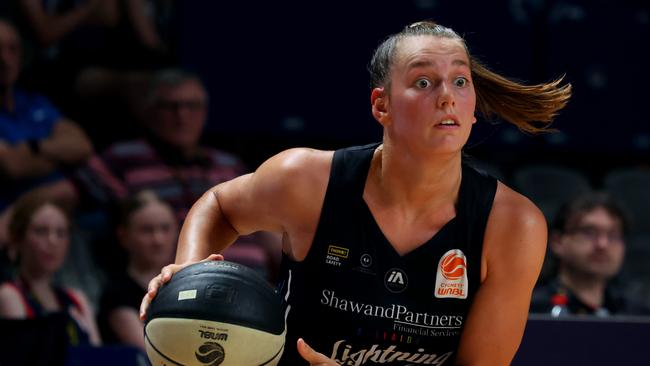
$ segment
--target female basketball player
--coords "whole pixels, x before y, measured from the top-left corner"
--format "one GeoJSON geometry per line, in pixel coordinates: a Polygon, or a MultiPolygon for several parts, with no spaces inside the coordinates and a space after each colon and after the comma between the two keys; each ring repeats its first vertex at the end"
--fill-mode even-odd
{"type": "Polygon", "coordinates": [[[15,254],[14,258],[17,263],[17,275],[15,279],[0,285],[0,317],[15,319],[32,319],[54,313],[61,313],[69,318],[66,328],[67,344],[71,346],[88,344],[99,345],[100,339],[92,310],[85,296],[82,292],[53,284],[53,278],[63,264],[69,248],[69,235],[70,223],[64,209],[56,203],[35,195],[31,194],[23,197],[16,202],[9,224],[9,248],[15,254]]]}
{"type": "Polygon", "coordinates": [[[515,354],[523,333],[532,289],[542,264],[546,242],[546,224],[542,213],[528,200],[492,178],[479,173],[463,163],[462,151],[475,121],[476,106],[485,115],[496,114],[526,131],[538,131],[548,123],[570,98],[570,85],[559,87],[560,82],[531,86],[519,85],[488,70],[471,57],[463,40],[451,29],[429,22],[418,22],[390,37],[377,48],[370,66],[373,87],[370,98],[373,116],[384,127],[383,143],[335,151],[292,149],[280,153],[262,164],[256,172],[214,187],[195,203],[181,231],[176,263],[166,267],[151,283],[142,305],[143,314],[159,286],[183,266],[206,258],[212,260],[238,236],[265,229],[283,234],[284,280],[280,287],[287,301],[287,346],[303,337],[314,349],[301,340],[285,348],[281,365],[298,365],[303,358],[313,365],[414,364],[508,365],[515,354]]]}

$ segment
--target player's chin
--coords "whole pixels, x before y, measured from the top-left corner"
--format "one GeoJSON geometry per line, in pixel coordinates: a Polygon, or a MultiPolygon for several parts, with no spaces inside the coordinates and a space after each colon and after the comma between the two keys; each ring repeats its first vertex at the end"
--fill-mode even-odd
{"type": "Polygon", "coordinates": [[[443,155],[456,154],[460,153],[465,145],[466,141],[462,139],[453,137],[446,136],[440,139],[437,139],[429,145],[429,151],[437,155],[443,155]]]}

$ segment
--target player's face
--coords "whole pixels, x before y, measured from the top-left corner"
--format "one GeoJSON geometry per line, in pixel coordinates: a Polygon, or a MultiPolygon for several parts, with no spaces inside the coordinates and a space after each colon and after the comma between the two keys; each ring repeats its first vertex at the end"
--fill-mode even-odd
{"type": "Polygon", "coordinates": [[[405,141],[409,146],[437,152],[458,152],[465,144],[471,131],[471,127],[476,121],[475,115],[476,97],[471,74],[467,52],[459,40],[430,36],[406,37],[399,43],[395,61],[391,69],[388,112],[388,123],[384,123],[386,131],[391,138],[405,141]]]}
{"type": "Polygon", "coordinates": [[[567,264],[570,268],[581,273],[604,279],[609,279],[618,273],[623,261],[625,249],[621,222],[603,208],[597,208],[585,214],[567,234],[562,235],[554,249],[562,262],[567,264]]]}
{"type": "Polygon", "coordinates": [[[39,208],[32,217],[21,243],[18,243],[18,251],[20,258],[21,267],[33,274],[53,274],[62,266],[68,251],[69,243],[69,224],[65,215],[60,209],[52,205],[48,204],[39,208]]]}
{"type": "Polygon", "coordinates": [[[175,86],[164,86],[159,89],[157,102],[153,110],[153,115],[149,116],[149,126],[159,139],[181,149],[191,149],[198,144],[207,116],[207,93],[197,81],[189,80],[175,86]]]}
{"type": "Polygon", "coordinates": [[[0,21],[0,87],[5,87],[12,86],[16,81],[18,77],[20,69],[20,43],[18,35],[13,27],[4,22],[0,21]]]}
{"type": "Polygon", "coordinates": [[[146,268],[159,268],[173,261],[176,243],[178,236],[178,225],[171,208],[159,202],[152,202],[147,204],[133,213],[122,235],[122,241],[130,256],[139,266],[146,268]]]}

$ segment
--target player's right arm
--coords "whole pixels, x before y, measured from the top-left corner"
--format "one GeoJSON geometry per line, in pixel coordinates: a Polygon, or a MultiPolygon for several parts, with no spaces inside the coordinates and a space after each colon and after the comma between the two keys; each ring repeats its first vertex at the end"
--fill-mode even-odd
{"type": "Polygon", "coordinates": [[[141,307],[141,318],[161,285],[169,280],[174,273],[187,265],[203,260],[216,260],[224,258],[216,253],[220,253],[240,236],[259,231],[268,231],[283,234],[283,252],[298,261],[305,257],[313,239],[328,182],[333,152],[299,148],[287,150],[271,158],[264,163],[253,173],[244,175],[211,188],[195,203],[188,214],[181,230],[175,263],[164,267],[160,274],[151,281],[141,307]]]}

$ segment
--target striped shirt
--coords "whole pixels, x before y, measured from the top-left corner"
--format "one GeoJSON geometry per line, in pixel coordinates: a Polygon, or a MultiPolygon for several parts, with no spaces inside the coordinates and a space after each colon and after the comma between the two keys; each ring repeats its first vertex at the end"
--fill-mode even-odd
{"type": "Polygon", "coordinates": [[[192,158],[185,158],[163,148],[156,149],[152,143],[144,139],[137,139],[113,144],[99,156],[94,156],[89,163],[89,171],[94,187],[84,187],[94,191],[90,195],[104,197],[99,201],[120,200],[146,189],[153,190],[164,200],[170,203],[174,209],[178,220],[182,222],[194,202],[206,191],[217,184],[234,178],[244,173],[245,169],[241,160],[231,154],[211,148],[203,147],[192,158]]]}

